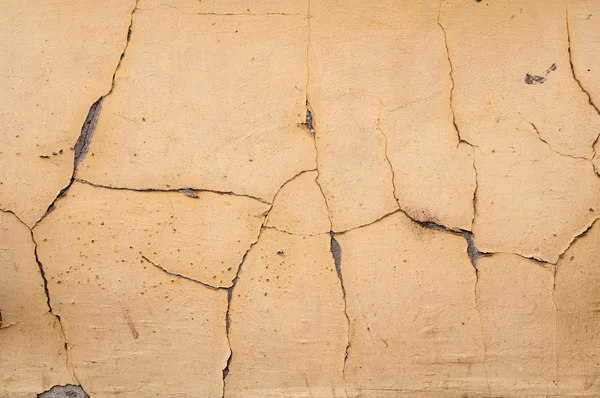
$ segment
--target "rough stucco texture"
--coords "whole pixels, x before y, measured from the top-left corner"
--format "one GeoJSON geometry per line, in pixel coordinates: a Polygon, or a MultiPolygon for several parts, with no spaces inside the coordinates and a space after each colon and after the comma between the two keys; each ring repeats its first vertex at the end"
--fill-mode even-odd
{"type": "Polygon", "coordinates": [[[593,0],[540,1],[484,0],[367,1],[351,0],[219,1],[211,0],[7,1],[0,3],[0,321],[0,398],[120,397],[599,397],[600,385],[600,2],[593,0]]]}

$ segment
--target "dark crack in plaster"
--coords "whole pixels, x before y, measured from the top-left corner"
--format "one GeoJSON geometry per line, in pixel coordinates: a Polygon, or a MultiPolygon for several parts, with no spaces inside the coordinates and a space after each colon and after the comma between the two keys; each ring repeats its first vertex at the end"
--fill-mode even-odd
{"type": "Polygon", "coordinates": [[[90,143],[103,99],[113,91],[115,83],[115,78],[130,41],[133,20],[133,16],[137,8],[137,4],[139,0],[136,0],[135,4],[130,15],[130,21],[127,32],[126,42],[112,76],[110,90],[106,94],[101,96],[97,101],[92,104],[82,126],[80,134],[74,148],[74,167],[68,184],[60,190],[58,194],[48,207],[45,213],[35,222],[34,227],[42,221],[55,207],[56,202],[66,194],[75,180],[76,171],[79,164],[83,159],[86,153],[90,143]]]}
{"type": "MultiPolygon", "coordinates": [[[[576,74],[573,62],[571,38],[568,7],[566,7],[565,10],[566,21],[567,43],[567,49],[570,67],[573,79],[575,80],[578,85],[580,89],[587,97],[589,105],[593,107],[597,114],[600,115],[600,110],[593,101],[590,94],[583,86],[576,74]]],[[[596,158],[596,151],[595,147],[598,142],[600,138],[600,134],[599,132],[592,144],[592,159],[596,158]]],[[[600,174],[595,165],[592,163],[594,170],[596,174],[600,174]]]]}
{"type": "MultiPolygon", "coordinates": [[[[223,191],[201,188],[192,188],[188,187],[180,188],[134,188],[99,184],[80,178],[73,179],[77,182],[89,185],[98,188],[137,192],[178,192],[192,198],[197,198],[196,192],[207,192],[222,195],[242,197],[258,201],[264,204],[271,205],[271,202],[268,201],[259,197],[245,194],[236,193],[232,191],[223,191]]],[[[301,173],[305,172],[307,170],[303,170],[301,173]]]]}
{"type": "MultiPolygon", "coordinates": [[[[240,277],[243,265],[248,255],[252,249],[259,241],[263,231],[265,230],[264,225],[267,221],[269,209],[263,221],[263,224],[255,241],[251,243],[250,247],[248,249],[244,254],[238,267],[234,278],[230,287],[226,289],[227,291],[227,305],[225,317],[226,335],[230,353],[227,359],[226,364],[222,371],[223,389],[222,396],[225,397],[226,383],[226,379],[229,374],[229,369],[233,356],[233,352],[230,339],[231,316],[230,312],[233,295],[233,291],[240,277]]],[[[280,189],[284,187],[285,183],[280,189]]]]}
{"type": "Polygon", "coordinates": [[[54,316],[59,325],[64,342],[64,348],[66,355],[66,364],[72,375],[79,385],[81,385],[81,383],[75,374],[75,370],[71,360],[69,349],[68,341],[65,330],[64,325],[61,318],[54,310],[52,306],[51,301],[50,294],[48,286],[48,281],[46,276],[44,267],[39,258],[38,251],[38,245],[35,239],[32,228],[30,230],[31,238],[33,242],[34,246],[34,252],[35,260],[38,266],[39,270],[41,276],[43,281],[43,285],[47,301],[47,306],[50,314],[54,316]]]}

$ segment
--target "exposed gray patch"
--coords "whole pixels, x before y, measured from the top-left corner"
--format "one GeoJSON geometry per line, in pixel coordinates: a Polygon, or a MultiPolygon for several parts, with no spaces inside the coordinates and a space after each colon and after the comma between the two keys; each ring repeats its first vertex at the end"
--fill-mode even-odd
{"type": "Polygon", "coordinates": [[[423,227],[430,229],[437,230],[437,231],[448,232],[452,233],[455,232],[451,230],[445,226],[431,221],[424,221],[426,222],[415,220],[411,218],[414,221],[423,227]]]}
{"type": "Polygon", "coordinates": [[[306,113],[305,120],[304,122],[298,123],[298,125],[302,125],[306,126],[310,133],[315,134],[315,131],[313,125],[313,118],[312,113],[311,111],[307,109],[306,113]]]}
{"type": "Polygon", "coordinates": [[[543,76],[541,75],[533,75],[529,73],[526,73],[525,79],[525,83],[531,85],[543,84],[547,79],[547,75],[548,76],[550,72],[555,71],[557,67],[555,63],[554,63],[544,72],[543,76]]]}
{"type": "Polygon", "coordinates": [[[334,234],[331,232],[330,248],[334,261],[337,274],[339,279],[342,284],[342,288],[345,299],[346,294],[345,289],[343,283],[343,279],[341,269],[341,247],[335,238],[334,234]]]}
{"type": "Polygon", "coordinates": [[[542,84],[546,81],[546,77],[537,75],[532,75],[528,73],[527,73],[524,80],[526,84],[533,85],[542,84]]]}
{"type": "Polygon", "coordinates": [[[103,97],[102,97],[94,103],[90,108],[87,116],[82,126],[80,135],[74,147],[74,165],[76,169],[80,162],[84,157],[87,151],[99,112],[101,104],[103,97]]]}
{"type": "Polygon", "coordinates": [[[335,234],[332,232],[330,232],[330,250],[332,254],[338,278],[340,282],[342,293],[343,300],[344,304],[344,314],[347,320],[348,332],[347,338],[348,338],[346,346],[342,371],[345,379],[346,365],[350,347],[350,319],[348,315],[347,308],[347,296],[345,286],[343,281],[343,277],[341,267],[341,256],[342,252],[341,247],[339,243],[335,238],[335,234]]]}
{"type": "Polygon", "coordinates": [[[189,197],[196,198],[197,198],[196,194],[194,190],[190,188],[183,188],[178,191],[184,194],[189,197]]]}
{"type": "Polygon", "coordinates": [[[466,239],[468,245],[467,248],[467,253],[470,259],[473,266],[475,266],[478,259],[485,256],[489,255],[489,253],[482,252],[478,250],[474,243],[473,234],[471,231],[461,231],[462,236],[466,239]]]}
{"type": "Polygon", "coordinates": [[[63,386],[54,386],[49,390],[37,395],[38,398],[89,398],[89,395],[83,390],[81,386],[69,385],[63,386]]]}

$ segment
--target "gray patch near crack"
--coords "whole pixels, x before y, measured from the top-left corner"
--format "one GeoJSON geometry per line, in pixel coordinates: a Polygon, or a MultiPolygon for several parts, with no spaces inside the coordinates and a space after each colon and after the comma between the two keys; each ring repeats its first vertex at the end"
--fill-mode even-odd
{"type": "Polygon", "coordinates": [[[342,284],[342,288],[344,297],[345,299],[346,295],[345,288],[343,284],[343,279],[341,269],[341,247],[335,238],[333,233],[331,233],[330,249],[333,257],[338,278],[342,284]]]}
{"type": "Polygon", "coordinates": [[[197,198],[196,194],[194,190],[190,188],[183,188],[178,191],[189,197],[193,198],[197,198]]]}
{"type": "Polygon", "coordinates": [[[66,385],[62,386],[55,386],[48,390],[37,395],[38,398],[89,398],[89,395],[83,390],[81,386],[71,385],[66,385]]]}
{"type": "Polygon", "coordinates": [[[490,255],[487,253],[485,253],[478,250],[474,243],[473,233],[470,231],[461,231],[462,236],[464,237],[468,244],[467,249],[467,253],[470,259],[473,266],[475,266],[478,259],[485,256],[490,255]]]}
{"type": "Polygon", "coordinates": [[[546,81],[546,77],[536,75],[532,75],[528,73],[527,73],[524,80],[526,84],[533,85],[542,84],[546,81]]]}
{"type": "Polygon", "coordinates": [[[103,97],[102,97],[91,105],[87,116],[82,126],[80,135],[74,147],[74,166],[76,169],[78,165],[84,157],[86,153],[94,130],[95,125],[100,109],[101,104],[103,97]]]}
{"type": "Polygon", "coordinates": [[[544,73],[543,76],[539,75],[533,75],[527,72],[524,80],[526,84],[531,85],[543,84],[547,79],[547,78],[550,73],[551,72],[556,70],[557,68],[556,64],[554,63],[544,73]]]}
{"type": "Polygon", "coordinates": [[[345,349],[343,365],[342,372],[345,380],[346,365],[349,353],[350,345],[350,328],[351,324],[347,309],[347,295],[344,283],[343,278],[341,267],[341,256],[342,252],[341,247],[339,243],[335,238],[335,234],[332,232],[330,232],[330,249],[334,262],[338,278],[339,278],[342,294],[344,306],[344,314],[347,321],[347,340],[347,344],[345,349]]]}
{"type": "Polygon", "coordinates": [[[442,225],[431,221],[421,221],[415,220],[411,218],[411,220],[417,223],[423,227],[426,228],[439,231],[452,233],[455,232],[442,225]]]}

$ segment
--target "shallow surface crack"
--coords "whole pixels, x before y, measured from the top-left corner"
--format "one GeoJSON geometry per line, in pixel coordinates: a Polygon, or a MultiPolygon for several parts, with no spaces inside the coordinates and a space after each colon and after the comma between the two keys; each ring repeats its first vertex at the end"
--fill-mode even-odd
{"type": "MultiPolygon", "coordinates": [[[[600,115],[600,110],[593,101],[590,94],[583,86],[576,74],[574,67],[572,56],[571,36],[570,29],[568,8],[567,5],[565,9],[566,17],[567,45],[568,57],[573,79],[575,80],[582,92],[586,95],[588,99],[588,103],[592,106],[598,115],[600,115]]],[[[596,158],[596,151],[595,147],[598,142],[600,138],[600,134],[599,132],[592,144],[592,159],[596,158]]],[[[594,170],[598,175],[598,171],[595,165],[593,164],[594,170]]]]}
{"type": "Polygon", "coordinates": [[[380,124],[381,122],[382,102],[380,99],[379,104],[378,116],[377,120],[376,129],[382,136],[384,140],[384,155],[387,162],[389,166],[390,171],[392,175],[391,181],[393,190],[393,196],[399,207],[399,201],[396,192],[397,192],[395,184],[395,175],[393,167],[388,154],[388,140],[387,136],[383,131],[380,124]]]}
{"type": "Polygon", "coordinates": [[[444,27],[441,22],[441,0],[440,0],[437,18],[437,24],[440,28],[442,30],[443,34],[445,49],[449,66],[449,76],[451,83],[450,91],[449,96],[449,105],[452,115],[452,122],[457,135],[458,139],[457,148],[460,143],[464,143],[472,147],[476,147],[475,146],[461,137],[461,134],[456,122],[456,118],[454,109],[453,104],[453,96],[455,85],[454,76],[453,74],[454,70],[449,50],[447,37],[447,33],[444,27]]]}

